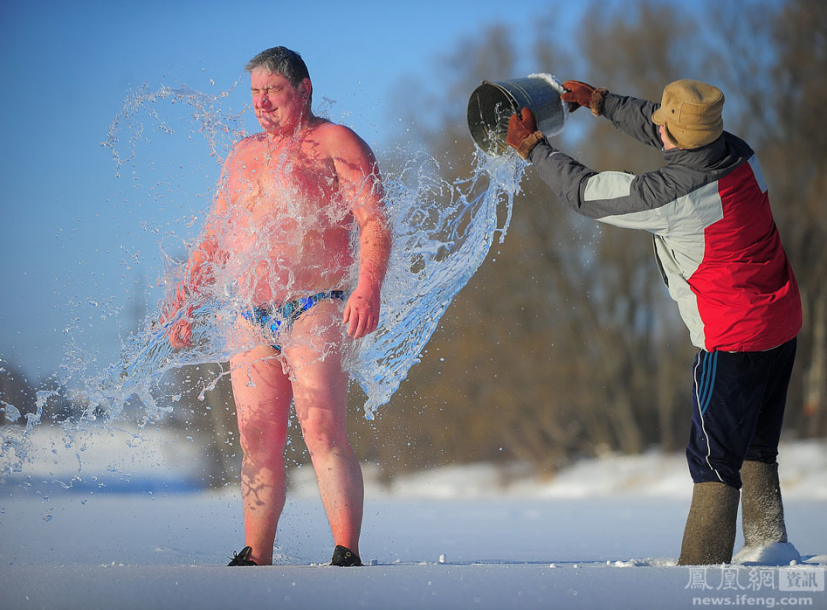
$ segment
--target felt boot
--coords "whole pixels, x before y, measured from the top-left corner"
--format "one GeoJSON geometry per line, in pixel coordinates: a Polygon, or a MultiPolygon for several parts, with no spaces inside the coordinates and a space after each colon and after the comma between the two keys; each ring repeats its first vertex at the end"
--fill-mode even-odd
{"type": "Polygon", "coordinates": [[[719,482],[695,483],[689,514],[686,523],[678,565],[710,565],[727,563],[731,561],[735,538],[737,515],[740,494],[738,489],[719,482]]]}
{"type": "Polygon", "coordinates": [[[735,562],[744,563],[755,563],[767,565],[785,565],[800,560],[800,556],[794,546],[788,543],[778,473],[778,465],[754,461],[745,461],[740,472],[743,484],[741,500],[742,520],[745,543],[744,548],[735,556],[735,562]]]}

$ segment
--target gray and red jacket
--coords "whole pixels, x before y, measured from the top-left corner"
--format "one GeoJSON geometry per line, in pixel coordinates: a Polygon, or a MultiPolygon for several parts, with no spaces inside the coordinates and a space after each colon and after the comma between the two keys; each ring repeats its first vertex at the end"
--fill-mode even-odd
{"type": "MultiPolygon", "coordinates": [[[[714,142],[698,149],[664,151],[665,167],[642,175],[610,171],[597,173],[542,141],[530,152],[529,159],[552,191],[578,213],[615,226],[646,230],[654,234],[655,256],[671,296],[676,302],[694,345],[708,351],[762,351],[779,346],[798,335],[802,318],[799,292],[771,213],[767,189],[758,159],[747,143],[727,132],[714,142]]],[[[652,102],[610,94],[606,96],[603,114],[617,129],[648,145],[663,148],[657,127],[650,118],[659,105],[652,102]]]]}

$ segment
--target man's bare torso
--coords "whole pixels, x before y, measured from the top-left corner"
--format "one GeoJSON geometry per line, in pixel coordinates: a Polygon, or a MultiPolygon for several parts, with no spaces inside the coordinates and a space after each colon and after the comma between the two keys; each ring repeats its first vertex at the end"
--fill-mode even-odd
{"type": "Polygon", "coordinates": [[[255,306],[280,303],[324,290],[344,288],[353,262],[350,241],[353,218],[349,205],[341,196],[333,160],[326,151],[324,130],[333,124],[321,121],[314,126],[304,129],[298,137],[280,141],[267,134],[258,134],[240,141],[228,162],[224,186],[218,202],[214,227],[220,249],[227,253],[227,276],[238,280],[238,295],[243,301],[255,306]]]}

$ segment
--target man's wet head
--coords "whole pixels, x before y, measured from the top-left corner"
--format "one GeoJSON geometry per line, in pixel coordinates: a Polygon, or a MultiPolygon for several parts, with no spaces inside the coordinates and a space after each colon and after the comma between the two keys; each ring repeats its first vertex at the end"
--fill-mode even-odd
{"type": "Polygon", "coordinates": [[[311,115],[312,97],[312,85],[307,67],[299,54],[284,47],[274,47],[261,52],[248,62],[245,69],[251,73],[251,89],[256,117],[264,130],[270,132],[282,132],[294,129],[305,119],[311,115]]]}
{"type": "MultiPolygon", "coordinates": [[[[299,84],[305,79],[310,79],[308,68],[299,53],[293,51],[282,46],[267,49],[258,54],[247,63],[245,70],[251,73],[258,68],[265,68],[270,72],[285,77],[294,88],[298,88],[299,84]]],[[[312,102],[312,89],[307,101],[312,102]]]]}

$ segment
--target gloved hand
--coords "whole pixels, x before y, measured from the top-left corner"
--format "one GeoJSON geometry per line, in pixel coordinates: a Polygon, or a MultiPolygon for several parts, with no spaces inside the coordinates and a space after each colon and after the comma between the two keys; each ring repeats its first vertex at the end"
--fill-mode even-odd
{"type": "Polygon", "coordinates": [[[581,106],[590,108],[592,97],[596,88],[580,81],[570,80],[563,83],[563,87],[568,90],[561,95],[562,100],[569,103],[569,112],[573,112],[579,109],[581,106]]]}
{"type": "Polygon", "coordinates": [[[523,108],[521,112],[516,113],[511,116],[509,120],[508,130],[506,140],[508,144],[514,148],[518,148],[527,137],[537,130],[536,123],[531,110],[527,108],[523,108]]]}
{"type": "Polygon", "coordinates": [[[605,100],[608,90],[604,88],[600,88],[596,89],[590,85],[579,81],[570,80],[563,83],[563,87],[569,90],[561,95],[561,99],[569,104],[569,112],[575,112],[580,106],[589,107],[594,116],[602,116],[605,100]]]}
{"type": "Polygon", "coordinates": [[[513,114],[510,118],[506,140],[507,144],[515,148],[520,156],[526,160],[531,151],[544,137],[543,133],[537,130],[536,123],[531,110],[527,108],[523,108],[521,112],[513,114]]]}

